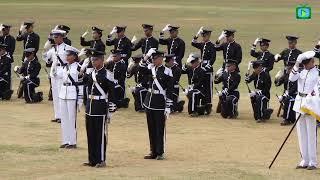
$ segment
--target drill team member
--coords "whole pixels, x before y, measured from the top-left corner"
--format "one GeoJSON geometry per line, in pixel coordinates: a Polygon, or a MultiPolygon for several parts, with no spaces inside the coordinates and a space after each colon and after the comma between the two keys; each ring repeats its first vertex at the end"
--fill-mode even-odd
{"type": "Polygon", "coordinates": [[[6,44],[0,44],[0,100],[10,100],[13,92],[10,88],[11,76],[11,61],[12,61],[10,56],[7,52],[6,50],[7,46],[6,44]]]}
{"type": "Polygon", "coordinates": [[[170,113],[170,105],[172,104],[173,92],[173,77],[171,69],[167,68],[163,65],[163,59],[164,53],[160,51],[154,49],[150,49],[146,56],[152,58],[152,64],[148,65],[149,73],[153,76],[149,80],[149,89],[147,93],[146,97],[143,103],[146,109],[146,114],[148,127],[150,146],[150,154],[146,155],[143,159],[150,159],[163,160],[164,156],[165,132],[165,126],[166,120],[170,113]]]}
{"type": "Polygon", "coordinates": [[[78,50],[74,48],[66,50],[66,57],[67,63],[63,69],[61,90],[59,92],[60,105],[61,121],[62,143],[61,148],[73,149],[77,148],[77,132],[76,128],[77,110],[81,108],[82,102],[82,92],[80,92],[82,80],[79,76],[80,65],[78,63],[78,50]]]}
{"type": "Polygon", "coordinates": [[[9,54],[11,58],[11,62],[14,62],[13,55],[13,54],[15,50],[16,41],[14,37],[11,34],[10,36],[10,31],[11,25],[2,24],[0,25],[0,29],[2,32],[2,36],[0,36],[0,43],[3,44],[7,45],[6,50],[8,54],[9,54]]]}
{"type": "MultiPolygon", "coordinates": [[[[234,60],[238,63],[237,64],[238,67],[242,60],[242,50],[241,46],[237,43],[235,42],[234,33],[237,31],[233,29],[225,29],[218,38],[218,39],[216,42],[216,51],[223,51],[223,55],[224,61],[222,67],[224,69],[225,69],[225,65],[227,60],[230,59],[234,60]],[[221,43],[222,39],[223,41],[225,38],[225,42],[221,43]]],[[[239,68],[236,69],[239,70],[239,68]]]]}
{"type": "Polygon", "coordinates": [[[55,30],[51,31],[54,42],[54,44],[52,48],[45,53],[43,54],[43,58],[48,61],[50,58],[52,61],[52,65],[50,70],[50,74],[52,86],[53,105],[54,113],[55,118],[51,121],[53,122],[61,122],[60,104],[59,99],[59,94],[62,86],[63,70],[67,63],[66,58],[66,51],[67,49],[71,49],[72,47],[64,43],[63,38],[64,37],[66,32],[62,30],[55,30]]]}
{"type": "Polygon", "coordinates": [[[317,85],[319,80],[319,73],[318,69],[314,66],[314,61],[315,51],[308,51],[299,55],[293,68],[289,76],[289,81],[297,81],[298,85],[298,93],[295,99],[293,110],[297,113],[295,118],[300,118],[297,123],[297,132],[299,143],[301,158],[301,162],[298,164],[297,169],[304,169],[313,170],[317,168],[317,126],[316,119],[308,113],[302,112],[301,108],[305,102],[306,103],[307,96],[314,96],[315,94],[314,89],[317,85]],[[303,70],[299,71],[300,64],[304,66],[303,70]]]}
{"type": "Polygon", "coordinates": [[[283,60],[284,66],[286,67],[288,62],[291,61],[296,61],[298,55],[302,53],[299,49],[296,48],[298,37],[290,35],[287,35],[286,38],[288,41],[288,48],[284,49],[280,54],[277,54],[274,56],[275,62],[280,62],[278,61],[283,60]]]}
{"type": "Polygon", "coordinates": [[[124,51],[118,49],[116,50],[111,50],[112,56],[112,62],[111,62],[106,65],[106,69],[111,71],[112,72],[114,77],[115,89],[113,95],[115,96],[111,99],[115,100],[113,102],[116,104],[117,108],[128,108],[128,104],[130,100],[129,98],[126,98],[125,84],[126,76],[126,71],[127,67],[125,62],[122,58],[121,55],[123,52],[124,51]]]}
{"type": "Polygon", "coordinates": [[[69,39],[68,39],[67,35],[68,35],[71,29],[69,26],[63,25],[57,25],[55,28],[55,30],[62,30],[66,32],[64,37],[63,40],[64,43],[70,46],[72,45],[72,41],[69,39]]]}
{"type": "Polygon", "coordinates": [[[114,46],[114,49],[122,49],[123,52],[122,52],[121,56],[125,62],[128,67],[128,60],[131,56],[132,52],[131,49],[132,45],[131,41],[127,38],[125,34],[126,26],[119,26],[119,25],[114,27],[108,36],[106,43],[107,46],[114,46]],[[112,35],[115,33],[117,33],[117,37],[113,39],[112,40],[112,35]]]}
{"type": "Polygon", "coordinates": [[[215,84],[222,83],[223,83],[222,91],[218,91],[218,95],[221,100],[221,104],[219,104],[221,107],[221,116],[224,118],[228,118],[232,119],[237,118],[238,114],[238,103],[240,96],[238,89],[239,84],[241,80],[241,76],[240,76],[239,72],[236,71],[237,66],[237,62],[233,60],[228,60],[226,64],[227,71],[222,71],[221,74],[216,77],[214,81],[215,84]]]}
{"type": "Polygon", "coordinates": [[[167,53],[170,54],[174,54],[175,56],[175,60],[178,64],[181,69],[182,66],[182,60],[184,56],[185,50],[185,42],[179,37],[178,36],[179,30],[178,32],[179,27],[168,24],[167,24],[160,33],[159,43],[162,45],[166,45],[167,47],[167,53]],[[170,36],[169,38],[165,38],[164,36],[164,32],[166,32],[167,30],[170,34],[170,36]]]}
{"type": "Polygon", "coordinates": [[[88,145],[88,162],[83,164],[84,166],[88,166],[100,168],[106,166],[106,149],[108,134],[108,123],[105,121],[109,113],[108,110],[108,98],[108,94],[112,94],[114,88],[114,84],[108,78],[107,71],[104,65],[104,52],[93,50],[91,50],[92,55],[91,59],[94,71],[88,75],[84,77],[84,83],[89,87],[88,90],[89,97],[88,97],[86,105],[86,126],[88,145]]]}
{"type": "Polygon", "coordinates": [[[24,96],[26,103],[32,103],[41,102],[43,99],[42,95],[44,94],[41,92],[35,92],[35,88],[40,86],[40,80],[38,76],[41,69],[41,65],[38,61],[35,56],[35,52],[36,52],[35,48],[28,48],[24,50],[24,56],[26,57],[26,61],[23,62],[22,67],[16,66],[14,69],[14,71],[21,75],[20,78],[23,84],[23,88],[24,96]]]}
{"type": "Polygon", "coordinates": [[[245,80],[247,84],[253,81],[254,81],[254,84],[255,90],[249,93],[250,99],[251,97],[251,102],[254,113],[254,117],[257,123],[266,122],[264,121],[270,119],[271,113],[272,115],[273,110],[268,108],[268,103],[270,99],[271,78],[270,77],[269,73],[266,72],[262,65],[263,65],[264,61],[260,60],[258,60],[252,62],[252,66],[254,70],[254,71],[251,75],[247,75],[245,80]]]}
{"type": "Polygon", "coordinates": [[[266,72],[270,72],[273,68],[274,62],[274,55],[268,50],[270,41],[269,39],[261,38],[257,38],[252,45],[252,47],[250,53],[251,56],[256,58],[258,60],[263,60],[264,62],[263,66],[266,70],[266,72]],[[261,51],[256,51],[256,47],[259,42],[261,51]]]}
{"type": "MultiPolygon", "coordinates": [[[[19,32],[19,33],[16,38],[17,41],[23,41],[23,45],[24,49],[30,48],[34,48],[35,50],[35,58],[38,59],[36,55],[39,49],[40,39],[39,35],[35,33],[33,29],[34,27],[34,22],[32,21],[25,21],[21,26],[19,32]]],[[[22,57],[22,63],[25,59],[24,53],[22,57]]]]}
{"type": "Polygon", "coordinates": [[[131,50],[134,51],[138,50],[140,47],[143,55],[144,53],[144,55],[148,52],[150,48],[153,48],[158,49],[159,43],[157,39],[153,37],[152,33],[153,31],[153,27],[155,26],[148,24],[142,24],[142,25],[144,31],[145,37],[140,39],[137,43],[132,46],[131,50]]]}
{"type": "Polygon", "coordinates": [[[204,104],[204,91],[205,81],[204,79],[206,71],[201,65],[200,58],[201,57],[197,54],[191,53],[188,58],[187,61],[187,65],[184,65],[182,69],[182,74],[187,74],[188,78],[188,84],[189,84],[187,89],[185,89],[184,93],[188,98],[188,111],[189,115],[194,116],[204,115],[205,113],[209,114],[206,111],[206,104],[204,104]]]}
{"type": "Polygon", "coordinates": [[[205,28],[201,27],[198,32],[194,37],[191,44],[194,48],[200,49],[202,62],[201,63],[202,67],[206,70],[206,74],[204,78],[205,79],[205,83],[204,90],[206,105],[207,103],[206,111],[210,114],[212,109],[213,81],[213,67],[212,67],[216,59],[216,51],[215,46],[210,40],[210,38],[212,30],[205,28]],[[202,37],[202,42],[198,42],[197,40],[200,33],[202,37]]]}

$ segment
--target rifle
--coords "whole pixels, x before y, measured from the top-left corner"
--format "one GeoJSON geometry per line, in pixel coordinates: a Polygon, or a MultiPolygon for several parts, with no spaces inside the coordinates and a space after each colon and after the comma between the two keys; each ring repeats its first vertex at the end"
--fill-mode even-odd
{"type": "MultiPolygon", "coordinates": [[[[281,110],[283,106],[283,102],[280,102],[280,105],[277,112],[277,117],[279,117],[281,112],[281,110]]],[[[276,93],[276,97],[279,99],[280,99],[278,95],[276,93]]]]}

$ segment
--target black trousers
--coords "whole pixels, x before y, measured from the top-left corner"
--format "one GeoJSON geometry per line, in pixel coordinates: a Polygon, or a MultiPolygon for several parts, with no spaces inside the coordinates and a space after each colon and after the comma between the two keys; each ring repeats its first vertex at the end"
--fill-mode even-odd
{"type": "Polygon", "coordinates": [[[293,111],[293,107],[295,99],[295,97],[289,97],[291,96],[284,98],[283,102],[284,104],[283,119],[288,121],[292,123],[294,123],[296,119],[296,113],[297,112],[293,111]]]}
{"type": "Polygon", "coordinates": [[[194,89],[194,90],[190,91],[187,96],[188,96],[188,113],[190,114],[194,113],[199,112],[199,107],[203,105],[204,103],[204,97],[200,90],[194,89]]]}
{"type": "Polygon", "coordinates": [[[222,117],[226,118],[229,117],[234,117],[236,115],[237,111],[238,102],[239,98],[239,92],[235,92],[231,93],[226,96],[227,95],[222,95],[221,109],[221,113],[222,117]]]}
{"type": "Polygon", "coordinates": [[[135,89],[132,93],[133,96],[135,101],[134,102],[135,111],[143,110],[145,109],[143,105],[143,102],[146,96],[147,90],[146,88],[142,87],[135,87],[135,89]]]}
{"type": "Polygon", "coordinates": [[[205,97],[204,98],[204,104],[212,104],[212,91],[213,86],[212,73],[206,73],[204,79],[205,84],[204,82],[204,84],[203,93],[205,97]]]}
{"type": "Polygon", "coordinates": [[[165,129],[165,117],[164,110],[156,110],[146,109],[146,113],[148,128],[149,137],[150,145],[150,150],[153,155],[161,155],[164,153],[165,129]]]}
{"type": "Polygon", "coordinates": [[[114,96],[113,98],[114,102],[117,106],[117,108],[118,108],[124,107],[123,103],[124,105],[125,93],[125,86],[124,84],[120,85],[121,84],[117,85],[116,84],[113,95],[114,96]]]}
{"type": "Polygon", "coordinates": [[[265,119],[267,114],[266,113],[267,107],[268,109],[268,104],[269,100],[266,96],[262,95],[257,95],[253,97],[251,97],[251,101],[254,113],[254,116],[255,120],[261,119],[265,119]]]}
{"type": "Polygon", "coordinates": [[[6,80],[2,80],[1,82],[0,80],[0,99],[6,99],[10,98],[9,99],[11,98],[11,94],[12,94],[10,89],[10,85],[8,81],[7,83],[6,80]]]}
{"type": "Polygon", "coordinates": [[[25,80],[23,83],[23,90],[25,101],[28,103],[32,103],[39,102],[43,100],[42,93],[43,92],[39,92],[37,93],[35,92],[35,88],[39,86],[39,85],[34,83],[33,81],[29,80],[25,80]]]}
{"type": "Polygon", "coordinates": [[[106,116],[94,116],[86,115],[86,129],[87,133],[88,149],[88,158],[89,162],[93,165],[103,162],[106,160],[106,148],[107,142],[108,130],[106,120],[106,116]]]}

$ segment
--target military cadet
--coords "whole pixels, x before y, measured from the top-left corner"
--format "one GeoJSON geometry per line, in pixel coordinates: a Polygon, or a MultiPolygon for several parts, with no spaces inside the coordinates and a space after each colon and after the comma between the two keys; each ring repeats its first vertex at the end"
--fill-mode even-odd
{"type": "MultiPolygon", "coordinates": [[[[241,46],[237,43],[235,42],[234,37],[234,33],[237,31],[233,29],[225,29],[221,34],[216,42],[216,51],[223,51],[223,55],[224,61],[222,67],[224,70],[226,61],[228,59],[236,60],[237,64],[238,67],[242,60],[242,50],[241,46]],[[221,43],[221,42],[224,38],[225,40],[225,42],[221,43]]],[[[238,68],[237,69],[238,71],[238,68]]]]}
{"type": "MultiPolygon", "coordinates": [[[[87,41],[86,42],[85,37],[88,33],[88,31],[85,32],[80,38],[80,42],[81,46],[88,46],[98,51],[105,52],[105,45],[101,39],[103,30],[97,27],[94,26],[90,29],[92,29],[92,40],[87,41]]],[[[93,72],[93,67],[89,57],[82,62],[82,66],[81,69],[87,74],[91,74],[92,70],[93,72]]],[[[87,91],[88,91],[86,86],[84,86],[84,101],[86,104],[87,95],[88,97],[87,91]]]]}
{"type": "Polygon", "coordinates": [[[13,92],[10,87],[11,77],[11,58],[9,54],[6,50],[7,46],[6,44],[0,44],[0,100],[10,100],[13,92]]]}
{"type": "Polygon", "coordinates": [[[254,90],[248,93],[251,99],[252,106],[254,113],[254,117],[257,123],[266,122],[264,121],[270,119],[271,113],[272,115],[273,110],[268,108],[268,103],[270,99],[271,78],[270,77],[269,73],[266,72],[262,65],[263,65],[264,61],[262,60],[252,61],[252,66],[254,70],[254,71],[251,75],[247,75],[245,80],[247,84],[253,81],[254,81],[254,84],[255,90],[254,90]]]}
{"type": "Polygon", "coordinates": [[[241,78],[240,74],[236,70],[237,66],[237,62],[233,60],[228,60],[226,64],[227,71],[222,71],[219,75],[215,77],[214,83],[217,84],[223,82],[222,91],[218,91],[217,94],[221,99],[221,103],[218,104],[221,106],[221,114],[223,118],[228,118],[232,119],[237,118],[238,114],[238,103],[240,96],[240,94],[238,90],[238,86],[240,82],[241,78]]]}
{"type": "Polygon", "coordinates": [[[5,44],[7,45],[6,50],[9,55],[10,55],[12,63],[13,61],[14,63],[13,54],[15,50],[16,41],[14,37],[10,34],[10,30],[11,26],[10,25],[2,24],[1,26],[0,24],[1,28],[0,26],[2,32],[2,36],[0,36],[0,42],[1,44],[5,44]]]}
{"type": "Polygon", "coordinates": [[[264,62],[263,66],[266,70],[266,72],[270,72],[273,68],[274,62],[274,55],[268,50],[270,41],[269,39],[261,38],[257,38],[252,45],[252,47],[250,53],[251,56],[256,58],[258,60],[263,60],[264,62]],[[259,42],[261,51],[256,52],[256,47],[259,42]]]}
{"type": "MultiPolygon", "coordinates": [[[[29,48],[34,48],[35,50],[35,58],[38,59],[36,55],[39,49],[40,39],[39,35],[35,33],[33,29],[34,27],[34,22],[32,21],[25,21],[21,26],[19,32],[19,33],[16,38],[17,41],[23,41],[23,45],[24,49],[29,48]]],[[[25,59],[24,53],[22,57],[22,63],[25,59]]]]}
{"type": "Polygon", "coordinates": [[[139,55],[131,56],[132,60],[129,64],[127,70],[127,78],[134,76],[136,84],[135,87],[130,88],[132,94],[134,98],[134,103],[135,111],[140,112],[145,112],[145,107],[144,109],[143,102],[144,100],[149,87],[148,82],[151,74],[149,74],[148,65],[143,59],[144,59],[143,54],[137,54],[139,55]]]}
{"type": "Polygon", "coordinates": [[[283,95],[279,96],[279,102],[283,104],[283,112],[281,126],[284,126],[289,125],[294,123],[296,119],[296,114],[294,110],[293,112],[293,107],[296,96],[298,92],[297,91],[297,81],[289,81],[289,75],[292,69],[295,64],[295,61],[287,61],[287,66],[283,74],[277,74],[275,80],[275,86],[281,86],[283,83],[284,88],[284,92],[283,95]]]}
{"type": "Polygon", "coordinates": [[[94,26],[90,29],[92,29],[92,40],[87,41],[86,42],[85,37],[88,33],[87,30],[80,38],[80,42],[81,46],[88,46],[97,50],[98,51],[105,52],[105,45],[101,39],[102,38],[102,34],[103,30],[97,27],[94,26]]]}
{"type": "Polygon", "coordinates": [[[187,89],[185,89],[184,93],[188,98],[188,114],[194,117],[201,115],[203,115],[209,112],[206,112],[206,104],[204,104],[205,100],[204,99],[205,94],[204,93],[205,79],[204,79],[206,71],[201,65],[200,59],[200,55],[192,53],[191,53],[188,58],[187,60],[187,64],[183,66],[182,70],[182,74],[187,74],[188,78],[188,84],[189,84],[187,89]]]}
{"type": "Polygon", "coordinates": [[[23,84],[23,88],[24,96],[26,103],[32,103],[41,102],[43,99],[42,95],[44,94],[41,92],[35,92],[35,88],[40,86],[40,80],[38,76],[41,69],[41,65],[38,61],[35,56],[36,50],[35,48],[28,48],[24,50],[24,56],[26,57],[26,61],[24,62],[23,63],[21,67],[17,66],[14,69],[14,71],[21,75],[20,78],[23,84]]]}
{"type": "Polygon", "coordinates": [[[62,84],[61,89],[59,93],[60,104],[61,120],[61,124],[62,144],[60,148],[74,149],[77,148],[77,124],[76,126],[77,110],[81,108],[82,102],[82,92],[79,91],[81,84],[79,76],[80,65],[78,63],[78,55],[79,51],[75,48],[66,49],[66,56],[67,64],[63,69],[63,73],[62,84]]]}
{"type": "Polygon", "coordinates": [[[131,50],[134,51],[138,50],[140,47],[143,55],[144,53],[144,55],[148,52],[150,48],[154,48],[158,49],[159,43],[157,39],[153,37],[152,33],[153,31],[153,27],[155,26],[148,24],[142,24],[143,29],[144,31],[145,37],[140,39],[137,43],[132,46],[131,50]]]}
{"type": "Polygon", "coordinates": [[[298,37],[290,35],[287,35],[286,38],[288,41],[288,48],[284,49],[280,54],[277,54],[274,56],[275,62],[280,62],[278,61],[283,60],[284,66],[287,66],[287,62],[290,61],[296,61],[298,55],[302,53],[299,49],[296,48],[298,37]]]}
{"type": "Polygon", "coordinates": [[[84,83],[89,87],[88,90],[89,96],[87,100],[86,107],[86,126],[88,145],[88,162],[83,164],[84,166],[88,166],[100,168],[106,166],[106,149],[108,134],[108,123],[105,121],[109,113],[108,110],[108,94],[112,94],[114,88],[114,84],[108,78],[107,71],[104,65],[104,52],[93,50],[91,50],[92,55],[91,59],[94,70],[90,75],[84,77],[84,83]]]}
{"type": "Polygon", "coordinates": [[[152,75],[149,80],[149,88],[145,99],[143,103],[146,109],[146,114],[148,127],[150,147],[150,153],[143,158],[146,159],[151,159],[162,160],[166,157],[164,157],[165,148],[164,150],[165,138],[165,125],[167,120],[170,113],[170,105],[172,104],[173,94],[173,79],[172,70],[166,67],[162,64],[163,62],[164,53],[160,51],[154,49],[150,49],[146,55],[148,57],[152,59],[152,63],[148,65],[149,73],[152,75]]]}
{"type": "Polygon", "coordinates": [[[178,36],[179,30],[178,32],[179,27],[168,24],[162,29],[162,30],[160,33],[159,43],[162,45],[166,45],[167,47],[167,53],[170,54],[174,54],[175,56],[175,60],[178,64],[181,69],[182,65],[182,60],[184,56],[185,50],[185,42],[179,37],[178,36]],[[165,38],[163,33],[167,31],[169,31],[170,35],[170,37],[169,38],[165,38]]]}
{"type": "Polygon", "coordinates": [[[61,88],[62,84],[63,72],[64,65],[65,67],[67,63],[66,58],[66,50],[71,48],[72,47],[64,43],[63,38],[64,37],[66,32],[62,30],[52,30],[52,35],[54,42],[54,44],[52,48],[45,53],[43,54],[43,58],[48,61],[50,58],[52,61],[52,65],[50,70],[50,74],[52,86],[52,90],[54,115],[56,117],[51,121],[54,122],[61,122],[61,116],[60,110],[59,95],[61,88]]]}
{"type": "Polygon", "coordinates": [[[65,25],[58,25],[54,28],[57,30],[62,30],[66,32],[66,33],[63,39],[64,43],[70,46],[72,45],[72,41],[69,39],[68,39],[67,35],[69,34],[70,30],[71,30],[69,26],[65,25]]]}
{"type": "Polygon", "coordinates": [[[122,49],[123,52],[122,52],[121,56],[124,61],[125,61],[126,65],[128,65],[128,60],[131,56],[132,51],[131,50],[132,44],[131,42],[125,35],[126,26],[121,26],[119,25],[114,27],[108,36],[106,43],[107,46],[114,46],[114,49],[122,49]],[[113,39],[112,40],[112,35],[115,33],[117,33],[117,37],[113,39]]]}
{"type": "Polygon", "coordinates": [[[211,113],[212,105],[213,85],[213,67],[212,67],[216,59],[216,51],[215,46],[210,40],[210,38],[212,30],[205,28],[201,27],[198,32],[194,37],[191,44],[194,48],[200,49],[201,53],[201,58],[202,62],[201,63],[202,67],[206,70],[206,74],[204,78],[205,80],[204,92],[205,96],[205,100],[207,105],[206,110],[209,114],[211,113]],[[197,41],[198,37],[201,33],[202,38],[202,42],[197,41]]]}
{"type": "Polygon", "coordinates": [[[314,63],[315,51],[308,51],[301,54],[297,57],[296,62],[289,76],[289,81],[297,81],[298,85],[298,93],[295,99],[293,109],[296,113],[296,118],[298,119],[297,126],[297,132],[299,143],[301,158],[300,162],[296,168],[299,169],[304,169],[313,170],[317,168],[317,126],[316,119],[310,115],[310,112],[306,113],[301,110],[302,105],[306,102],[307,97],[311,96],[310,97],[314,96],[314,89],[317,85],[319,80],[319,72],[317,68],[314,63]],[[299,66],[302,64],[304,68],[301,70],[299,70],[299,66]]]}
{"type": "Polygon", "coordinates": [[[165,63],[165,67],[170,68],[172,72],[173,76],[173,81],[174,85],[173,90],[173,103],[171,107],[170,108],[171,112],[181,112],[183,111],[183,107],[186,101],[180,100],[179,95],[179,91],[180,87],[179,83],[181,75],[181,69],[177,63],[174,59],[174,55],[172,54],[165,54],[164,59],[165,63]]]}
{"type": "Polygon", "coordinates": [[[123,50],[117,49],[113,49],[112,51],[111,49],[112,57],[112,62],[111,62],[106,65],[106,69],[112,72],[114,77],[115,89],[113,95],[114,95],[113,100],[115,101],[112,101],[116,104],[117,108],[128,108],[129,103],[130,99],[128,98],[126,98],[125,84],[126,76],[126,71],[127,67],[125,62],[121,56],[122,53],[123,55],[123,50]]]}

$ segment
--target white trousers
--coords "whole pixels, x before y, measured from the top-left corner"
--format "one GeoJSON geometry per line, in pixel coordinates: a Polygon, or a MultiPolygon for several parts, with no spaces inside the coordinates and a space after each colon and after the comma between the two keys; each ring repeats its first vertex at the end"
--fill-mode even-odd
{"type": "Polygon", "coordinates": [[[76,129],[76,112],[77,114],[76,107],[76,100],[68,100],[60,99],[60,104],[61,120],[62,144],[76,145],[76,136],[77,138],[76,129]]]}
{"type": "MultiPolygon", "coordinates": [[[[299,142],[299,146],[302,160],[301,161],[299,165],[302,166],[317,166],[317,124],[316,119],[309,115],[304,114],[303,116],[302,114],[297,124],[297,133],[299,142]]],[[[297,119],[299,115],[299,113],[298,112],[296,115],[297,119]]]]}
{"type": "Polygon", "coordinates": [[[60,78],[55,77],[51,77],[52,91],[53,105],[54,115],[55,119],[60,119],[61,117],[60,109],[59,94],[61,88],[62,82],[60,78]]]}

